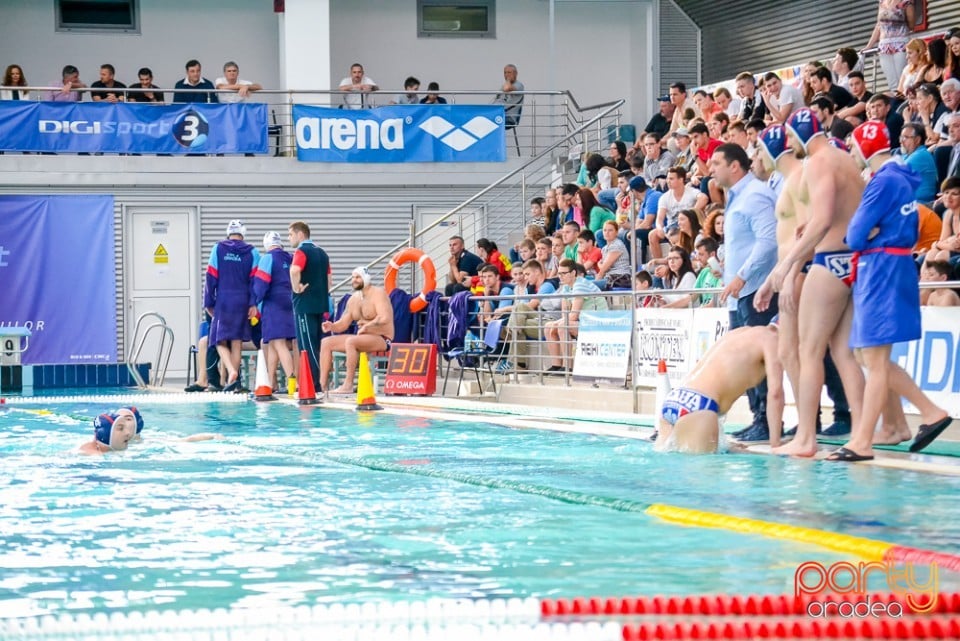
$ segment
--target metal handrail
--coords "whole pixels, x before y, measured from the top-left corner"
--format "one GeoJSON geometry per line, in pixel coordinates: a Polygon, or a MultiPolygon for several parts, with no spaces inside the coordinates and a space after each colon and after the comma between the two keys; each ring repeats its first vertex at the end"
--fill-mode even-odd
{"type": "Polygon", "coordinates": [[[135,381],[140,388],[147,388],[148,384],[136,369],[136,363],[148,337],[153,330],[159,328],[161,332],[160,340],[158,344],[154,380],[156,385],[163,385],[171,356],[175,337],[173,331],[166,322],[163,316],[155,312],[146,312],[140,316],[136,322],[130,349],[126,359],[128,370],[135,381]],[[155,317],[158,321],[147,326],[142,335],[140,335],[140,328],[143,321],[150,317],[155,317]],[[166,357],[163,359],[164,347],[166,347],[166,357]],[[169,346],[166,342],[169,337],[169,346]]]}
{"type": "MultiPolygon", "coordinates": [[[[364,266],[368,269],[382,262],[404,247],[413,246],[417,238],[421,237],[427,232],[439,227],[453,216],[494,189],[500,186],[513,177],[523,172],[529,167],[547,157],[552,152],[563,144],[577,136],[607,115],[618,109],[626,102],[623,98],[612,103],[606,109],[589,120],[581,124],[578,128],[552,144],[532,158],[481,190],[446,213],[425,228],[418,231],[411,237],[393,247],[368,263],[364,266]]],[[[343,279],[331,287],[331,293],[351,282],[352,277],[343,279]]]]}

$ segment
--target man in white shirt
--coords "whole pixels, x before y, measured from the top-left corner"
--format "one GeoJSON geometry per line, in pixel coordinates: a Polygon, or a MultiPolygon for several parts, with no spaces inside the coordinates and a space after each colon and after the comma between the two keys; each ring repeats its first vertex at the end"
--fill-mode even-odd
{"type": "Polygon", "coordinates": [[[764,75],[764,101],[775,124],[783,124],[793,112],[805,106],[803,97],[799,89],[790,85],[784,85],[778,75],[772,71],[764,75]]]}
{"type": "Polygon", "coordinates": [[[230,61],[223,66],[224,77],[220,77],[215,80],[215,88],[219,90],[226,90],[235,91],[235,93],[220,94],[219,98],[221,103],[232,103],[245,102],[249,97],[250,93],[261,90],[262,86],[247,80],[239,79],[239,69],[237,63],[230,61]]]}
{"type": "Polygon", "coordinates": [[[343,108],[355,110],[364,109],[372,107],[369,93],[380,89],[375,81],[364,74],[364,69],[362,65],[358,63],[354,63],[350,69],[350,77],[342,79],[338,87],[341,92],[345,92],[343,108]]]}

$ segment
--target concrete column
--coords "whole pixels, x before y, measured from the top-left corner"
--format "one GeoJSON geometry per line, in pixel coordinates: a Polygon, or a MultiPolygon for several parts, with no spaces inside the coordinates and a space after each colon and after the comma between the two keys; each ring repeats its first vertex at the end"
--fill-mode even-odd
{"type": "MultiPolygon", "coordinates": [[[[287,90],[300,89],[333,89],[330,71],[331,65],[331,34],[330,0],[285,0],[285,12],[280,15],[279,26],[280,60],[280,86],[287,90]]],[[[329,97],[316,95],[293,96],[295,102],[330,104],[329,97]]]]}

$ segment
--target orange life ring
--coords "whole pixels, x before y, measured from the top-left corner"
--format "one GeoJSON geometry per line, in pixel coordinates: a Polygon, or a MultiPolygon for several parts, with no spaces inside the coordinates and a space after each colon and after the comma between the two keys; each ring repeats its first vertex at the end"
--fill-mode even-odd
{"type": "Polygon", "coordinates": [[[410,262],[416,262],[424,272],[425,284],[420,293],[409,302],[409,309],[412,314],[421,311],[429,304],[425,296],[436,289],[436,270],[431,258],[420,249],[411,247],[402,250],[391,258],[385,272],[385,288],[388,294],[395,289],[397,276],[401,266],[410,262]]]}

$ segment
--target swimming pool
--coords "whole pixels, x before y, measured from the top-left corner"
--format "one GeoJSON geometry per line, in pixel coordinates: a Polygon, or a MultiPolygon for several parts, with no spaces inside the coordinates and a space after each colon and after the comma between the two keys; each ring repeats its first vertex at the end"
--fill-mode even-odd
{"type": "MultiPolygon", "coordinates": [[[[852,557],[815,545],[723,530],[679,526],[651,517],[641,507],[660,503],[808,527],[943,552],[958,550],[960,526],[953,518],[960,477],[750,455],[686,456],[654,453],[650,443],[637,439],[505,427],[484,422],[390,413],[362,414],[332,408],[250,403],[140,404],[146,420],[145,440],[124,453],[97,459],[78,457],[73,450],[92,435],[88,418],[112,405],[57,401],[41,406],[53,413],[40,415],[22,406],[0,411],[0,532],[0,616],[196,608],[250,608],[442,598],[570,597],[580,595],[744,593],[791,593],[796,566],[805,561],[831,562],[852,557]],[[177,438],[206,431],[222,434],[223,440],[187,444],[177,438]]],[[[940,572],[941,591],[960,586],[952,572],[940,572]]]]}

